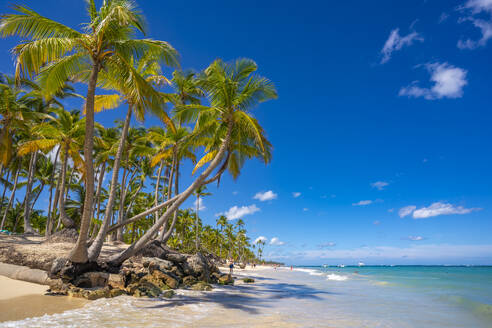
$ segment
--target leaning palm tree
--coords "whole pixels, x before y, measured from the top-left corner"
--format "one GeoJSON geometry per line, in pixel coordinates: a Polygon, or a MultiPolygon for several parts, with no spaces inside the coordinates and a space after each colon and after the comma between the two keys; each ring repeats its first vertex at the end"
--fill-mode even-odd
{"type": "Polygon", "coordinates": [[[276,91],[272,83],[267,79],[254,74],[258,67],[254,61],[246,59],[240,59],[233,63],[226,63],[221,60],[214,61],[199,78],[199,85],[209,97],[210,106],[192,104],[177,106],[177,119],[183,122],[196,121],[195,133],[210,136],[212,140],[206,149],[207,153],[198,164],[209,163],[208,167],[195,179],[187,189],[173,198],[173,202],[151,228],[137,241],[120,254],[112,257],[111,260],[115,265],[122,262],[146,245],[149,241],[168,220],[184,201],[190,197],[198,187],[218,180],[227,167],[232,140],[251,140],[251,144],[258,149],[257,157],[266,162],[270,161],[270,145],[266,141],[263,130],[257,121],[248,112],[259,103],[277,97],[276,91]],[[212,178],[208,178],[217,168],[218,170],[212,178]]]}
{"type": "Polygon", "coordinates": [[[83,31],[78,31],[65,25],[42,16],[27,7],[15,5],[16,14],[2,15],[0,21],[0,33],[1,37],[16,36],[29,39],[14,47],[14,52],[17,57],[16,76],[27,75],[37,75],[44,86],[45,93],[50,94],[56,93],[69,79],[88,83],[85,108],[86,118],[84,150],[85,168],[85,194],[84,209],[77,243],[69,257],[74,262],[84,263],[88,260],[87,249],[87,233],[92,215],[94,190],[93,144],[95,95],[99,72],[106,71],[125,80],[133,70],[129,62],[131,57],[139,58],[146,54],[151,54],[171,65],[177,65],[177,52],[166,42],[147,39],[134,39],[135,32],[145,32],[143,18],[131,0],[106,0],[98,11],[94,0],[87,0],[89,21],[83,25],[83,31]]]}

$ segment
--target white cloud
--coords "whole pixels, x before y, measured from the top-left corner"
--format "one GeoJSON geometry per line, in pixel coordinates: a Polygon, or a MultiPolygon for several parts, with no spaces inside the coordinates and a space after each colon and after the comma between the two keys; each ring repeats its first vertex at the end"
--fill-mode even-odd
{"type": "Polygon", "coordinates": [[[362,200],[356,203],[353,203],[352,206],[365,206],[373,203],[373,201],[371,200],[362,200]]]}
{"type": "Polygon", "coordinates": [[[408,236],[406,239],[413,241],[422,241],[424,238],[421,236],[408,236]]]}
{"type": "Polygon", "coordinates": [[[248,206],[240,206],[242,207],[234,206],[229,209],[229,210],[222,214],[225,215],[228,219],[228,220],[232,220],[241,218],[247,215],[250,215],[259,211],[260,211],[260,207],[259,209],[255,204],[248,206]]]}
{"type": "Polygon", "coordinates": [[[240,192],[236,191],[233,191],[232,194],[234,195],[236,195],[240,192]]]}
{"type": "Polygon", "coordinates": [[[270,189],[269,191],[263,192],[259,192],[252,198],[262,201],[266,201],[276,199],[278,195],[272,191],[270,189]]]}
{"type": "Polygon", "coordinates": [[[389,185],[389,183],[384,181],[376,181],[378,182],[371,183],[370,186],[379,190],[383,190],[385,187],[389,185]]]}
{"type": "Polygon", "coordinates": [[[279,246],[281,246],[285,244],[285,242],[281,241],[280,241],[278,237],[273,237],[270,242],[270,245],[279,246]]]}
{"type": "Polygon", "coordinates": [[[416,40],[421,42],[425,40],[418,33],[414,31],[405,36],[400,36],[398,27],[390,32],[390,34],[381,51],[382,56],[383,56],[381,60],[381,64],[388,62],[391,58],[393,52],[401,50],[404,46],[408,46],[412,45],[416,40]]]}
{"type": "Polygon", "coordinates": [[[492,0],[468,0],[460,9],[464,10],[468,10],[472,16],[461,19],[460,22],[464,22],[468,21],[472,23],[475,27],[479,29],[481,33],[481,38],[477,40],[468,39],[464,40],[459,40],[457,44],[458,48],[463,49],[474,49],[478,47],[484,46],[487,44],[488,40],[492,38],[492,0]],[[491,15],[488,20],[480,19],[473,15],[476,15],[483,13],[491,15]]]}
{"type": "Polygon", "coordinates": [[[378,220],[377,220],[372,223],[375,225],[380,225],[381,222],[378,220]]]}
{"type": "Polygon", "coordinates": [[[328,242],[318,245],[319,246],[317,247],[322,249],[336,246],[336,243],[334,242],[328,242]]]}
{"type": "Polygon", "coordinates": [[[465,208],[462,206],[455,206],[449,203],[435,202],[429,206],[418,209],[413,212],[413,219],[425,219],[431,217],[442,215],[463,214],[467,214],[475,211],[482,210],[479,208],[465,208]]]}
{"type": "Polygon", "coordinates": [[[468,84],[467,77],[467,71],[461,68],[456,67],[447,63],[433,63],[431,64],[426,64],[425,66],[431,75],[430,80],[434,84],[429,88],[423,88],[419,86],[417,81],[406,87],[401,88],[399,92],[399,96],[405,96],[417,98],[422,97],[428,100],[432,100],[446,98],[461,98],[463,95],[463,88],[468,84]]]}
{"type": "Polygon", "coordinates": [[[301,193],[299,192],[293,192],[292,195],[294,198],[297,198],[301,196],[301,193]]]}
{"type": "Polygon", "coordinates": [[[253,244],[256,244],[261,241],[262,242],[266,242],[267,240],[268,239],[264,236],[260,236],[256,238],[253,244]]]}
{"type": "Polygon", "coordinates": [[[416,208],[416,206],[412,205],[401,208],[398,212],[398,214],[400,217],[401,218],[405,217],[411,214],[416,208]]]}
{"type": "MultiPolygon", "coordinates": [[[[199,211],[202,211],[206,209],[206,207],[204,205],[203,198],[200,198],[199,201],[199,206],[198,206],[199,211]]],[[[197,206],[197,200],[195,200],[194,203],[194,208],[196,208],[197,206]]]]}
{"type": "Polygon", "coordinates": [[[309,211],[309,208],[303,208],[304,213],[305,212],[309,211]]]}

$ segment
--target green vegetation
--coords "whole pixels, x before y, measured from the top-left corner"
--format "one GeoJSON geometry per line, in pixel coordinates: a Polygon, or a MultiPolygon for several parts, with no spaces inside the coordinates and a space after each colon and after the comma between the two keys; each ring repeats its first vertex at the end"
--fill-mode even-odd
{"type": "Polygon", "coordinates": [[[0,19],[0,33],[2,37],[16,36],[22,38],[13,51],[16,62],[15,76],[1,74],[0,79],[0,182],[3,187],[0,200],[0,228],[19,233],[50,235],[65,228],[77,229],[79,238],[69,258],[74,262],[81,263],[97,260],[107,237],[130,244],[127,249],[111,258],[112,264],[119,264],[154,239],[158,239],[183,252],[207,251],[223,258],[230,257],[245,261],[255,258],[242,219],[231,225],[224,216],[218,219],[216,227],[203,225],[198,215],[200,199],[211,194],[206,192],[206,185],[219,181],[226,171],[236,180],[246,160],[256,158],[266,163],[270,161],[272,147],[258,121],[252,115],[250,111],[260,103],[277,97],[275,88],[269,80],[256,74],[257,66],[253,60],[243,59],[227,62],[217,59],[202,72],[184,71],[178,68],[169,79],[162,75],[162,66],[179,67],[177,51],[167,42],[145,38],[138,40],[137,35],[146,33],[143,16],[130,0],[106,0],[98,10],[94,1],[88,0],[88,20],[79,31],[42,16],[27,7],[14,6],[15,13],[2,15],[0,19]],[[95,112],[126,107],[126,115],[112,127],[104,127],[95,121],[95,112]],[[180,191],[179,177],[183,174],[181,168],[187,160],[194,164],[192,183],[180,191]],[[157,117],[163,124],[147,128],[130,126],[133,115],[142,123],[148,114],[157,117]],[[64,108],[66,98],[83,98],[83,109],[64,108]],[[197,201],[196,210],[180,209],[184,201],[194,195],[197,201]],[[73,83],[87,84],[85,97],[76,93],[73,83]],[[45,189],[49,194],[49,205],[39,204],[38,198],[45,189]],[[108,174],[112,174],[109,183],[103,182],[108,174]],[[19,191],[24,196],[22,203],[18,199],[19,191]]]}

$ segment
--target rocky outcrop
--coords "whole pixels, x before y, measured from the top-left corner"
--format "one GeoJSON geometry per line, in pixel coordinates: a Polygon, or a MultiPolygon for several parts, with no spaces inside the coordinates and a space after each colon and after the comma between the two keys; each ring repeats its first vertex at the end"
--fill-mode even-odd
{"type": "MultiPolygon", "coordinates": [[[[93,262],[81,264],[73,263],[65,258],[52,258],[46,271],[32,271],[31,275],[40,274],[36,279],[26,280],[50,285],[50,294],[68,295],[92,300],[106,297],[115,297],[121,295],[131,295],[137,297],[172,297],[175,289],[182,287],[200,291],[208,291],[212,289],[210,283],[233,284],[234,280],[229,275],[221,275],[212,257],[199,254],[192,255],[179,253],[154,240],[141,250],[137,255],[126,260],[118,267],[112,267],[105,263],[99,263],[93,262]]],[[[19,279],[17,273],[15,279],[19,279]]]]}

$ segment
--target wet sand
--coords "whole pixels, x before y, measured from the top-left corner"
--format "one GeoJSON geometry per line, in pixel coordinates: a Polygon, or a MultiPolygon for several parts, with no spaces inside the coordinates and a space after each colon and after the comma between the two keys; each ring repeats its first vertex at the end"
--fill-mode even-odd
{"type": "Polygon", "coordinates": [[[46,314],[51,314],[60,313],[68,310],[80,308],[89,302],[85,300],[63,296],[47,296],[43,294],[49,287],[41,285],[15,280],[0,275],[0,322],[25,319],[26,318],[42,316],[46,314]]]}

